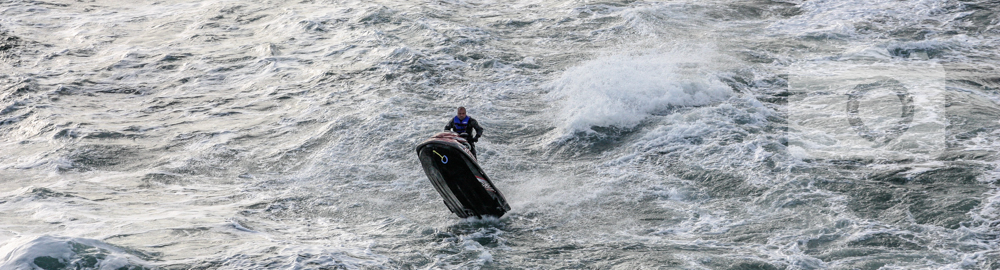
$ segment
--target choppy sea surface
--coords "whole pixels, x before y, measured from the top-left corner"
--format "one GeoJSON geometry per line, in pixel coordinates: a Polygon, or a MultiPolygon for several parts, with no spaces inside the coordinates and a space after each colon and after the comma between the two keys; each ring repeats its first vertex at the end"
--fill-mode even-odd
{"type": "Polygon", "coordinates": [[[1000,2],[987,0],[647,1],[311,1],[37,1],[0,1],[0,269],[1000,269],[1000,2]],[[413,147],[444,127],[460,105],[486,129],[477,147],[481,164],[507,198],[513,210],[499,218],[461,219],[449,212],[419,166],[413,147]]]}

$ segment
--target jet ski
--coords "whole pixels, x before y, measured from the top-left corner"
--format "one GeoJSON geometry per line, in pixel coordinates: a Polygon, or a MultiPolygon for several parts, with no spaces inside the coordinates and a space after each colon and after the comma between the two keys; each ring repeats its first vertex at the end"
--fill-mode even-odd
{"type": "Polygon", "coordinates": [[[462,218],[474,216],[478,217],[489,216],[500,217],[510,210],[505,198],[490,180],[479,165],[475,156],[469,151],[470,147],[466,139],[453,132],[442,132],[433,136],[416,147],[416,151],[426,175],[443,198],[445,204],[451,212],[462,218]]]}

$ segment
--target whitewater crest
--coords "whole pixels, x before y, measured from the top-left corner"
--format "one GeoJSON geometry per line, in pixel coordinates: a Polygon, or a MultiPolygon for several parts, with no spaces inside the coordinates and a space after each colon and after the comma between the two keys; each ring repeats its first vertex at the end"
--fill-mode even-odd
{"type": "Polygon", "coordinates": [[[93,239],[45,235],[37,238],[25,238],[12,240],[0,247],[0,257],[5,258],[0,264],[0,269],[21,270],[45,269],[47,270],[66,269],[95,270],[140,270],[155,269],[155,267],[146,260],[153,259],[151,255],[135,250],[123,248],[93,239]]]}
{"type": "Polygon", "coordinates": [[[569,69],[550,84],[553,89],[550,97],[561,102],[555,115],[562,119],[560,127],[564,133],[585,132],[594,132],[593,127],[602,127],[633,128],[649,116],[663,113],[675,107],[701,106],[716,103],[726,99],[734,94],[731,88],[719,78],[719,72],[711,69],[711,63],[696,53],[684,52],[629,55],[615,55],[600,57],[569,69]]]}

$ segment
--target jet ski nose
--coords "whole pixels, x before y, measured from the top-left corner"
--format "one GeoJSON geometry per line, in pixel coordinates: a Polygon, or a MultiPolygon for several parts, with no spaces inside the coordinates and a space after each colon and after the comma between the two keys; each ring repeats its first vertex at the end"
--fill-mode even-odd
{"type": "Polygon", "coordinates": [[[462,218],[473,216],[491,216],[500,217],[511,209],[502,194],[484,172],[473,155],[469,151],[469,144],[457,134],[450,132],[441,132],[416,147],[417,154],[425,173],[444,200],[445,204],[451,212],[462,218]]]}

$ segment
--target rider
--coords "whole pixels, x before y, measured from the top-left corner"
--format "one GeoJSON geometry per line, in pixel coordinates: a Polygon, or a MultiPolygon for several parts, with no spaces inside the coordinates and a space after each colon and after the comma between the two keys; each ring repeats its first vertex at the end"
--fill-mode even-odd
{"type": "Polygon", "coordinates": [[[467,140],[470,146],[470,150],[473,155],[476,156],[476,149],[474,144],[482,135],[483,130],[476,120],[466,115],[466,107],[459,107],[457,111],[457,115],[446,125],[445,130],[456,132],[467,140]],[[472,130],[475,130],[475,137],[472,136],[472,130]]]}

